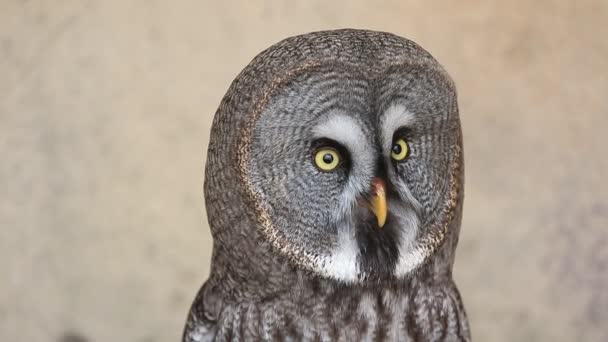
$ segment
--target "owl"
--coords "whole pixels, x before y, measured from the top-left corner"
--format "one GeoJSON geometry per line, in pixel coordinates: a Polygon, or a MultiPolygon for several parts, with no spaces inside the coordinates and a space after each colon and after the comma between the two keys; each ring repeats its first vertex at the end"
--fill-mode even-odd
{"type": "Polygon", "coordinates": [[[183,341],[470,341],[468,323],[461,299],[451,275],[462,215],[464,177],[462,139],[455,86],[448,74],[429,53],[411,41],[389,33],[348,29],[310,33],[288,38],[260,53],[234,80],[215,114],[208,150],[204,188],[207,213],[213,239],[211,273],[193,301],[184,330],[183,341]]]}

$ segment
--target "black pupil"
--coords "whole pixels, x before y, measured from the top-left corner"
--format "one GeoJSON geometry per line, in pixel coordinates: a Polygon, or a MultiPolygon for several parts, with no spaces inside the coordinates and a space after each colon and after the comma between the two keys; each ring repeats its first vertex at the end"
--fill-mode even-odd
{"type": "Polygon", "coordinates": [[[392,148],[393,154],[394,152],[397,156],[398,155],[402,152],[402,148],[400,144],[397,144],[395,143],[392,148]]]}
{"type": "Polygon", "coordinates": [[[331,153],[326,153],[325,155],[324,153],[323,159],[324,163],[329,164],[331,164],[333,162],[334,158],[331,153]]]}

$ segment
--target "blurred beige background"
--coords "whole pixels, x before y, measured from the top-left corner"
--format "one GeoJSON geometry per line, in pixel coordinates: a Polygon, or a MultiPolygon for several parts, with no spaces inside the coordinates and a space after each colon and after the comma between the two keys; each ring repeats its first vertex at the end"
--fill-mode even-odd
{"type": "Polygon", "coordinates": [[[205,217],[202,194],[203,168],[211,120],[219,101],[236,74],[261,50],[287,36],[322,29],[350,27],[389,31],[413,39],[427,49],[448,69],[458,86],[465,141],[467,182],[464,220],[455,274],[470,316],[473,335],[476,341],[608,341],[608,151],[608,1],[245,1],[30,1],[1,0],[0,9],[0,341],[178,341],[191,300],[208,273],[211,241],[205,217]]]}

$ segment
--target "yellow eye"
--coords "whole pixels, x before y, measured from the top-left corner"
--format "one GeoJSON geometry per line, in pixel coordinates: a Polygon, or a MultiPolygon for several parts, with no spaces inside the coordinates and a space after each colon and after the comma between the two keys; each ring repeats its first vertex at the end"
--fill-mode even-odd
{"type": "Polygon", "coordinates": [[[340,156],[337,150],[331,148],[325,147],[327,148],[322,148],[318,150],[315,154],[314,159],[316,165],[320,170],[325,171],[331,171],[335,169],[340,163],[340,156]]]}
{"type": "Polygon", "coordinates": [[[408,153],[408,146],[406,142],[402,137],[394,142],[392,147],[391,150],[391,156],[394,160],[398,161],[402,161],[403,160],[407,157],[408,153]]]}

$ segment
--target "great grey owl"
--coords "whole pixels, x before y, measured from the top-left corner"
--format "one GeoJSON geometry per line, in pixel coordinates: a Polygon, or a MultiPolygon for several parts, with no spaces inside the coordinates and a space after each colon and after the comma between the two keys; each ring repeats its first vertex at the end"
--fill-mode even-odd
{"type": "Polygon", "coordinates": [[[468,341],[470,337],[467,320],[458,291],[451,276],[460,225],[463,200],[463,162],[462,139],[454,82],[436,60],[414,42],[388,33],[346,29],[312,33],[288,38],[260,53],[234,80],[215,114],[208,151],[204,189],[208,218],[214,242],[210,275],[193,302],[184,330],[183,341],[468,341]]]}

